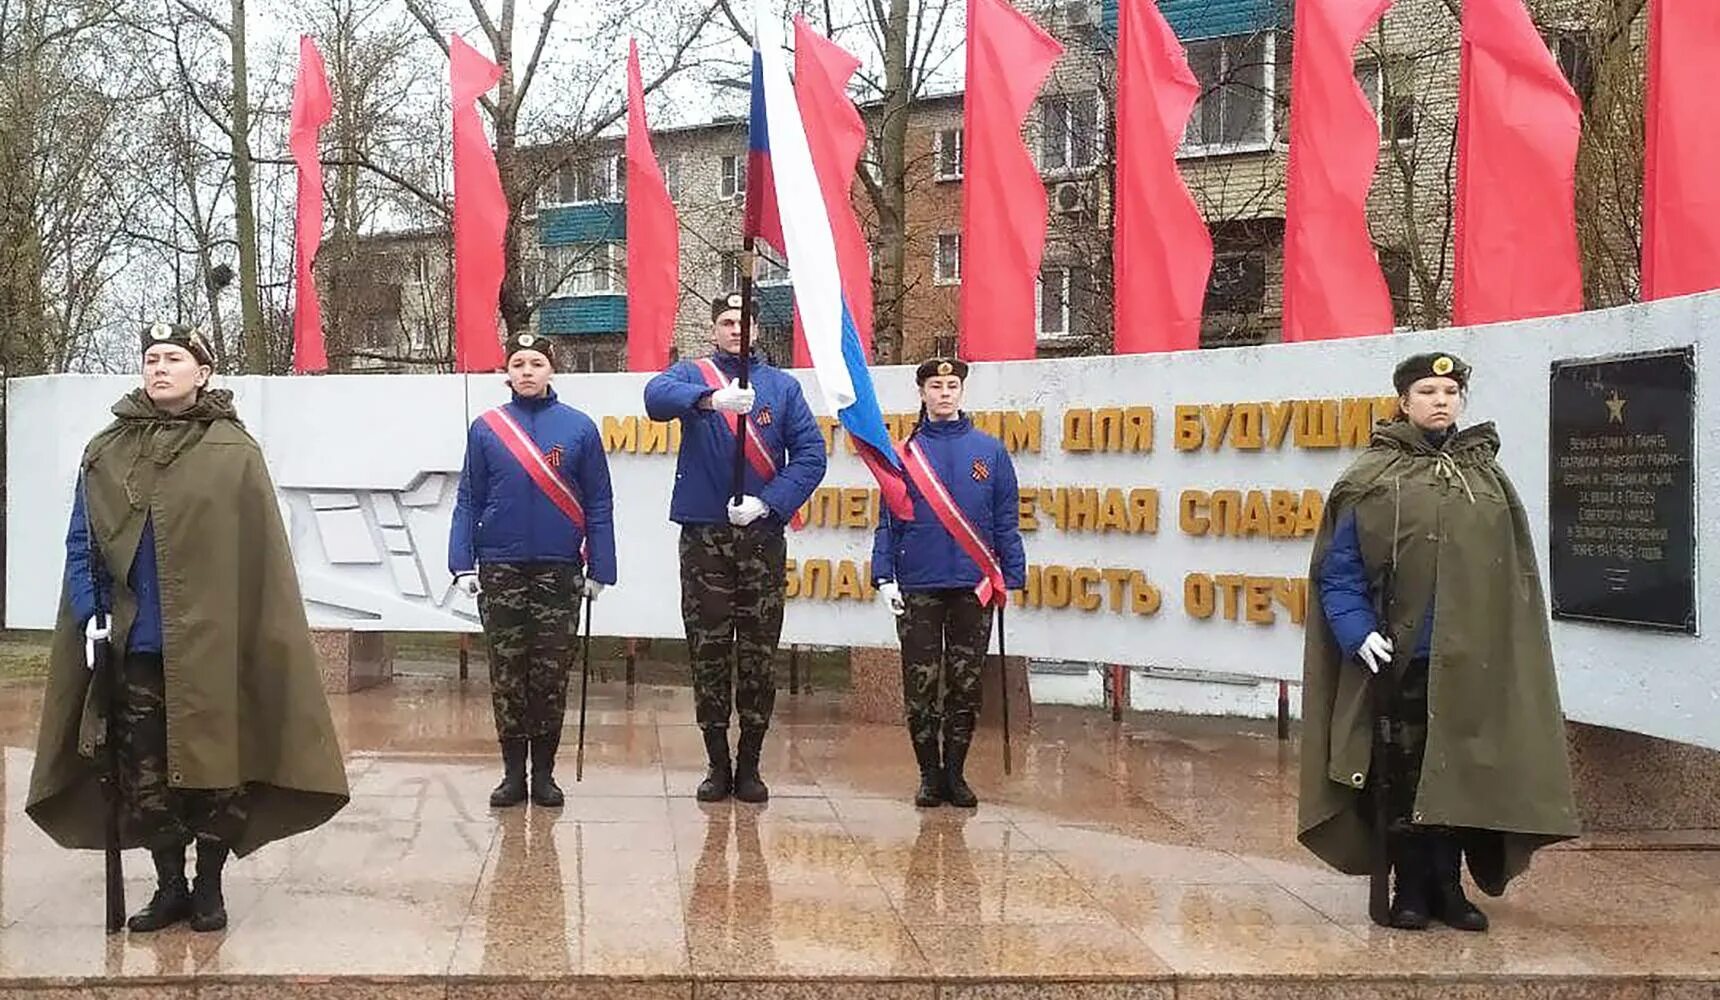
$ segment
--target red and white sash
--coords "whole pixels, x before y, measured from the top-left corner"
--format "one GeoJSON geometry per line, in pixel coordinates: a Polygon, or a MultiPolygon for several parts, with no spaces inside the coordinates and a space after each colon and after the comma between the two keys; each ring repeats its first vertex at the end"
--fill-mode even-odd
{"type": "Polygon", "coordinates": [[[945,529],[981,571],[981,579],[974,589],[982,607],[1001,606],[1008,602],[1007,584],[1000,563],[981,533],[954,501],[917,441],[911,440],[898,450],[908,475],[945,529]]]}
{"type": "Polygon", "coordinates": [[[501,406],[484,413],[481,418],[523,468],[538,489],[553,503],[584,533],[586,529],[586,521],[583,509],[573,490],[551,466],[537,445],[501,406]]]}
{"type": "MultiPolygon", "coordinates": [[[[768,482],[776,477],[778,470],[769,450],[752,419],[748,416],[744,422],[746,441],[743,450],[745,458],[762,481],[768,482]]],[[[705,358],[696,361],[695,366],[708,386],[714,391],[726,387],[727,380],[713,359],[705,358]]],[[[725,411],[716,411],[723,417],[731,433],[738,437],[742,424],[741,415],[725,411]]],[[[799,530],[804,526],[804,516],[797,510],[790,520],[790,527],[799,530]]]]}

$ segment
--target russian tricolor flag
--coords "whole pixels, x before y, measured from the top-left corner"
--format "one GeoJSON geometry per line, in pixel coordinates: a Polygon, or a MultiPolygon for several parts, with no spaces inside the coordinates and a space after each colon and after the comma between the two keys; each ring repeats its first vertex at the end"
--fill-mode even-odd
{"type": "Polygon", "coordinates": [[[843,292],[833,232],[815,170],[801,115],[783,58],[781,29],[764,0],[755,0],[753,70],[745,226],[747,234],[763,239],[781,254],[792,276],[795,300],[815,374],[827,401],[881,487],[882,496],[892,515],[905,520],[914,519],[903,471],[877,401],[864,350],[843,292]]]}

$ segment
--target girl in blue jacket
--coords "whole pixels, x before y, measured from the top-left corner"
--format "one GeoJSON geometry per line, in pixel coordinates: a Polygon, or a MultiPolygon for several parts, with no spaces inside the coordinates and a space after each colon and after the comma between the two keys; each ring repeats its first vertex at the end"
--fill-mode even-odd
{"type": "Polygon", "coordinates": [[[550,340],[523,332],[508,339],[507,374],[513,401],[480,416],[470,427],[449,542],[449,568],[459,587],[476,597],[488,644],[494,713],[505,773],[489,799],[494,808],[515,805],[527,798],[526,759],[531,758],[530,797],[539,806],[560,807],[564,798],[552,774],[563,725],[570,663],[581,597],[592,599],[617,580],[610,475],[598,430],[589,416],[559,401],[550,385],[554,370],[550,340]]]}
{"type": "Polygon", "coordinates": [[[981,672],[991,637],[991,603],[982,602],[981,588],[993,604],[1007,599],[1007,592],[1025,583],[1025,553],[1019,530],[1017,477],[1010,458],[1001,441],[977,429],[960,410],[968,366],[960,360],[935,358],[922,364],[915,373],[922,400],[920,420],[908,442],[909,462],[936,476],[931,499],[917,480],[909,478],[915,520],[902,522],[883,511],[875,536],[872,567],[878,591],[896,617],[902,651],[906,718],[921,775],[915,805],[973,807],[978,801],[964,779],[964,767],[981,701],[981,672]],[[953,532],[943,518],[961,512],[953,532]]]}

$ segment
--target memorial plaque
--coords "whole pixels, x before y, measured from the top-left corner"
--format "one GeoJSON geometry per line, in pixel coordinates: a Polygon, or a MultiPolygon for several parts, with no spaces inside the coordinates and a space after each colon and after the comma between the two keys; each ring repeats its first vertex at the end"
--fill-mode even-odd
{"type": "Polygon", "coordinates": [[[1552,615],[1557,618],[1591,620],[1694,633],[1696,629],[1694,573],[1695,546],[1694,453],[1694,349],[1689,347],[1652,353],[1555,362],[1552,367],[1550,402],[1550,566],[1552,615]]]}

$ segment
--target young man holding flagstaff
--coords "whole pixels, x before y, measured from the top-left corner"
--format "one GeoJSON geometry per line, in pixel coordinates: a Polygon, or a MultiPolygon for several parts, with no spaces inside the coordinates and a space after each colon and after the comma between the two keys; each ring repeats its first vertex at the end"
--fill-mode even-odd
{"type": "Polygon", "coordinates": [[[824,439],[797,380],[755,356],[742,356],[742,296],[731,293],[712,302],[713,356],[677,363],[651,380],[643,393],[647,414],[654,420],[680,419],[683,429],[669,519],[681,525],[680,556],[682,607],[692,666],[697,718],[706,746],[710,772],[696,791],[699,801],[718,802],[733,794],[743,802],[763,803],[769,796],[759,772],[759,757],[774,703],[773,661],[784,615],[786,559],[785,525],[795,520],[827,469],[824,439]],[[737,753],[732,766],[727,735],[732,703],[741,725],[737,753]],[[744,441],[745,460],[740,499],[734,499],[737,448],[744,441]],[[731,655],[736,661],[731,684],[731,655]]]}
{"type": "Polygon", "coordinates": [[[522,332],[507,341],[507,377],[513,400],[482,415],[470,427],[449,544],[449,568],[460,588],[477,597],[489,648],[494,713],[505,773],[489,799],[493,807],[515,806],[527,797],[526,759],[531,758],[530,798],[537,806],[561,807],[564,796],[552,775],[562,731],[577,616],[583,598],[593,600],[616,579],[611,480],[597,425],[584,413],[560,402],[550,384],[555,370],[549,339],[522,332]]]}
{"type": "Polygon", "coordinates": [[[964,767],[981,701],[981,672],[990,645],[993,609],[1008,601],[1008,591],[1024,586],[1026,561],[1019,529],[1017,478],[1008,452],[999,440],[977,429],[960,409],[968,365],[956,359],[933,358],[915,372],[922,400],[920,420],[903,449],[914,518],[908,521],[882,510],[871,561],[878,593],[896,617],[902,651],[906,718],[921,777],[914,804],[928,808],[944,803],[971,809],[978,800],[965,780],[964,767]]]}

